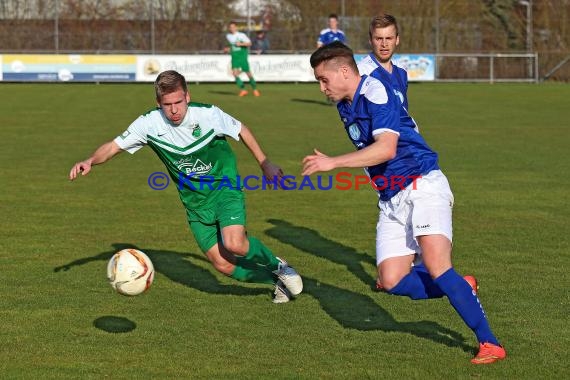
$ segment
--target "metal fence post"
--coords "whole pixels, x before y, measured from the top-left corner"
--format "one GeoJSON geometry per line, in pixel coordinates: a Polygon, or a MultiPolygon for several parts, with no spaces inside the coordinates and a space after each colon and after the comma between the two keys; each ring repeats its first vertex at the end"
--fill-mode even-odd
{"type": "Polygon", "coordinates": [[[538,53],[536,53],[534,54],[535,58],[535,83],[539,83],[539,79],[538,58],[538,53]]]}
{"type": "Polygon", "coordinates": [[[59,0],[55,0],[55,6],[54,27],[54,41],[55,53],[58,54],[59,52],[59,0]]]}
{"type": "Polygon", "coordinates": [[[490,56],[490,83],[493,84],[494,82],[494,56],[492,53],[490,56]]]}
{"type": "Polygon", "coordinates": [[[151,42],[150,40],[151,48],[151,54],[154,55],[155,53],[155,31],[154,10],[154,0],[150,0],[150,29],[150,36],[151,42]]]}

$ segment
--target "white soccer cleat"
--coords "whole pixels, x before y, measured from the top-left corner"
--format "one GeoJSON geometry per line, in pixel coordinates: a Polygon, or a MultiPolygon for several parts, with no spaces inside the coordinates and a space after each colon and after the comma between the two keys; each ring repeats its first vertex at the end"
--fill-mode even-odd
{"type": "Polygon", "coordinates": [[[292,297],[291,293],[289,291],[284,285],[281,280],[278,280],[275,286],[273,301],[272,302],[277,304],[289,302],[292,297]]]}
{"type": "Polygon", "coordinates": [[[301,276],[291,267],[289,266],[287,262],[279,258],[277,258],[280,262],[277,270],[274,272],[278,278],[282,283],[288,290],[292,296],[296,296],[302,292],[303,288],[303,284],[301,276]]]}

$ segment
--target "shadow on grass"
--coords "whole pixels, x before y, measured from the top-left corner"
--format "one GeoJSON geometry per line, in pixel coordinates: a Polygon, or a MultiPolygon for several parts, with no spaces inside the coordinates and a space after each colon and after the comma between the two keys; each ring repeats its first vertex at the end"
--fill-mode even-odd
{"type": "Polygon", "coordinates": [[[233,97],[237,96],[237,90],[233,92],[229,91],[228,91],[210,90],[209,93],[214,94],[220,95],[233,96],[233,97]]]}
{"type": "MultiPolygon", "coordinates": [[[[431,321],[403,322],[396,321],[388,312],[378,305],[375,299],[388,296],[384,294],[378,294],[374,299],[370,296],[323,283],[303,275],[304,287],[303,292],[312,296],[319,302],[324,311],[344,327],[364,331],[378,330],[388,332],[396,332],[409,334],[451,347],[458,347],[469,353],[474,353],[474,348],[465,343],[465,338],[460,334],[431,321]]],[[[276,219],[270,219],[267,221],[275,226],[265,231],[267,235],[307,253],[329,260],[337,264],[343,265],[361,281],[365,284],[373,286],[374,279],[364,271],[363,263],[375,266],[374,259],[351,248],[323,237],[318,232],[308,228],[297,226],[285,221],[276,219]]]]}
{"type": "MultiPolygon", "coordinates": [[[[474,349],[464,343],[464,338],[459,334],[430,321],[408,322],[398,322],[369,296],[323,283],[303,275],[304,293],[316,298],[325,312],[339,323],[342,327],[364,331],[378,330],[388,332],[398,332],[407,333],[453,347],[459,347],[465,351],[472,353],[474,349]]],[[[117,251],[127,248],[136,248],[146,253],[153,262],[155,270],[173,281],[206,293],[213,294],[252,296],[270,293],[265,289],[221,284],[214,274],[188,259],[208,261],[203,255],[142,248],[126,243],[117,243],[112,245],[113,249],[93,256],[81,258],[55,268],[54,272],[67,271],[75,267],[97,261],[107,262],[117,251]]],[[[304,251],[336,262],[344,265],[366,284],[374,280],[363,270],[361,262],[373,262],[369,257],[350,248],[323,237],[314,230],[296,226],[284,221],[273,219],[269,221],[276,226],[267,231],[268,235],[304,251]]],[[[96,327],[110,332],[114,329],[125,328],[121,322],[117,328],[115,320],[103,319],[96,327]]]]}
{"type": "Polygon", "coordinates": [[[324,237],[318,232],[314,230],[300,226],[296,226],[284,220],[270,219],[267,221],[275,226],[265,231],[267,235],[284,243],[291,245],[300,250],[343,266],[357,277],[360,281],[374,289],[375,279],[365,271],[363,264],[376,267],[375,259],[361,252],[357,252],[354,248],[346,246],[324,237]]]}
{"type": "Polygon", "coordinates": [[[118,251],[122,249],[131,248],[139,249],[147,254],[152,261],[156,272],[161,273],[171,280],[178,283],[206,293],[213,294],[245,295],[252,296],[264,294],[270,295],[273,289],[251,288],[241,286],[221,284],[213,273],[193,263],[189,258],[210,263],[203,255],[160,250],[155,250],[147,248],[140,248],[135,245],[126,243],[114,243],[111,251],[104,252],[94,256],[82,258],[76,260],[58,267],[54,268],[54,272],[67,271],[73,267],[83,265],[95,261],[108,261],[118,251]]]}
{"type": "Polygon", "coordinates": [[[132,331],[136,328],[136,323],[124,317],[110,316],[103,316],[94,320],[93,323],[94,327],[107,332],[112,333],[124,333],[132,331]]]}
{"type": "Polygon", "coordinates": [[[321,101],[310,99],[292,98],[291,101],[296,102],[312,104],[315,104],[323,106],[328,106],[328,107],[336,105],[334,103],[325,101],[321,101]]]}

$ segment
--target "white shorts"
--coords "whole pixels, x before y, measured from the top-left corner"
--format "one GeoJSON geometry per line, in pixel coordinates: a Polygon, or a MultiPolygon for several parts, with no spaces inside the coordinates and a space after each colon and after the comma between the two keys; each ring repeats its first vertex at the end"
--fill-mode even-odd
{"type": "Polygon", "coordinates": [[[378,266],[384,259],[414,254],[421,255],[421,249],[415,239],[419,236],[440,234],[445,236],[452,242],[452,210],[454,199],[447,178],[440,170],[434,170],[418,179],[388,201],[379,201],[380,214],[377,226],[376,247],[376,261],[378,266]]]}

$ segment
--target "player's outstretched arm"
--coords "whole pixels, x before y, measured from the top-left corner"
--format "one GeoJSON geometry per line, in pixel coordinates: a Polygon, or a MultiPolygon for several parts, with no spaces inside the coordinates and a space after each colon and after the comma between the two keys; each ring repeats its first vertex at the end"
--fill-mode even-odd
{"type": "Polygon", "coordinates": [[[398,135],[390,132],[386,132],[375,136],[375,142],[367,147],[357,151],[334,157],[330,157],[322,153],[315,149],[314,154],[306,156],[303,160],[303,168],[302,175],[310,175],[319,172],[324,172],[343,167],[350,168],[366,167],[380,164],[394,158],[396,154],[398,135]]]}
{"type": "Polygon", "coordinates": [[[281,168],[270,161],[265,154],[258,143],[256,139],[249,128],[242,124],[240,133],[240,137],[242,141],[250,151],[259,164],[261,168],[266,179],[271,182],[277,179],[280,184],[284,174],[281,168]]]}
{"type": "Polygon", "coordinates": [[[123,150],[113,141],[109,141],[98,148],[92,155],[92,156],[85,160],[77,163],[71,168],[69,175],[69,179],[73,181],[79,174],[86,175],[90,172],[93,165],[101,164],[109,160],[123,150]]]}

